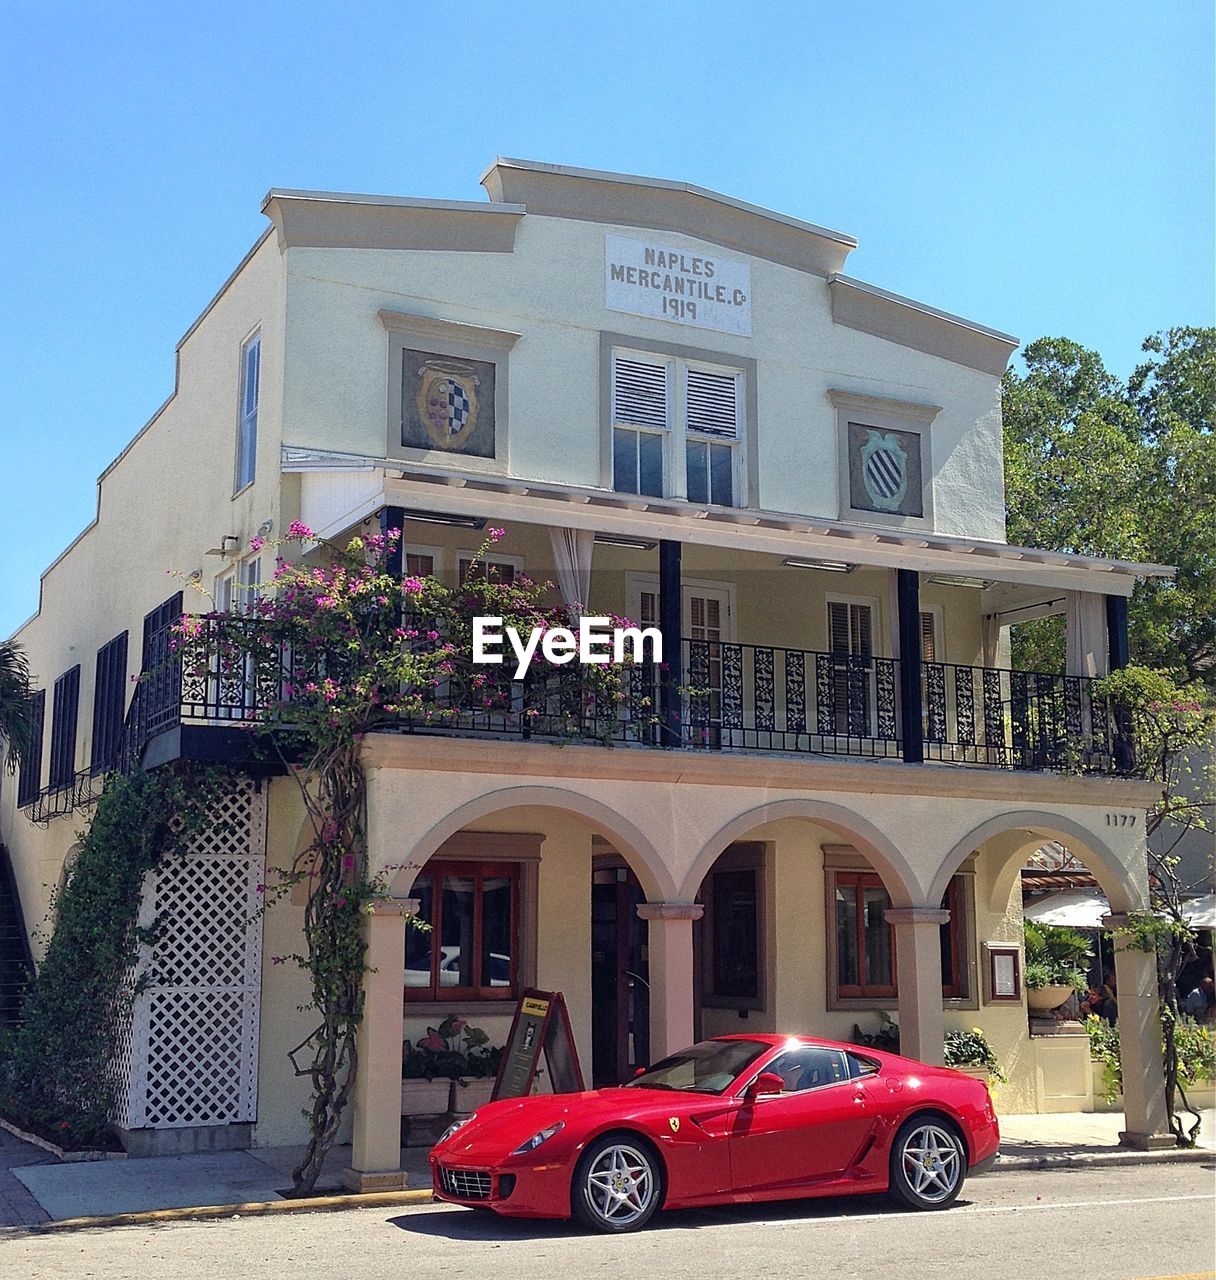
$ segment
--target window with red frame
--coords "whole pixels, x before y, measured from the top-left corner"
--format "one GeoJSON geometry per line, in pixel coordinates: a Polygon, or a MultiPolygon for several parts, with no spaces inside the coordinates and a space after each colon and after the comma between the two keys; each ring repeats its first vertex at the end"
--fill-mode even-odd
{"type": "MultiPolygon", "coordinates": [[[[836,997],[846,999],[882,999],[898,996],[895,932],[883,916],[892,903],[879,875],[872,873],[840,871],[835,873],[836,997]]],[[[957,876],[950,883],[940,905],[950,911],[950,921],[941,926],[941,949],[943,998],[957,998],[966,996],[963,957],[963,897],[957,876]]]]}
{"type": "Polygon", "coordinates": [[[438,1001],[517,999],[519,988],[519,950],[520,864],[454,861],[428,863],[414,885],[413,894],[419,901],[418,919],[431,926],[429,931],[412,927],[406,929],[405,989],[406,999],[438,1001]]]}

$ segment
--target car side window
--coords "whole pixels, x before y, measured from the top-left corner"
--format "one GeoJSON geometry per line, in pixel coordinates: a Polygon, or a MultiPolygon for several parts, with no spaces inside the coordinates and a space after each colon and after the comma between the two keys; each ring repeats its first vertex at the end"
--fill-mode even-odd
{"type": "Polygon", "coordinates": [[[764,1069],[780,1075],[785,1082],[785,1092],[800,1092],[847,1080],[851,1074],[844,1052],[813,1046],[807,1046],[785,1051],[764,1069]]]}
{"type": "Polygon", "coordinates": [[[845,1055],[848,1062],[850,1075],[855,1078],[876,1074],[879,1070],[879,1065],[876,1061],[851,1053],[845,1055]]]}

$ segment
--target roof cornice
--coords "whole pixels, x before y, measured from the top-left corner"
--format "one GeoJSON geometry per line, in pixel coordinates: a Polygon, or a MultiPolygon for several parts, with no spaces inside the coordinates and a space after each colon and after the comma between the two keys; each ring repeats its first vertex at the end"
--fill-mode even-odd
{"type": "Polygon", "coordinates": [[[560,217],[683,234],[827,278],[841,269],[849,252],[858,244],[853,237],[684,182],[499,157],[485,169],[480,180],[494,203],[513,202],[524,204],[532,215],[560,217]]]}

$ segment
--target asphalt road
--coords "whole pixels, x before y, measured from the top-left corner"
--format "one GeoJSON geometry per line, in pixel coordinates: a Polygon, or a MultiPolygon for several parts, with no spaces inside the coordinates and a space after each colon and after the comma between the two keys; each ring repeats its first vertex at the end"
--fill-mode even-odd
{"type": "Polygon", "coordinates": [[[815,1277],[981,1277],[985,1280],[1125,1280],[1210,1274],[1216,1266],[1216,1180],[1212,1163],[994,1174],[970,1182],[955,1208],[920,1214],[896,1211],[882,1198],[858,1197],[734,1210],[662,1214],[648,1230],[625,1237],[587,1236],[566,1223],[520,1223],[446,1206],[312,1213],[146,1227],[129,1227],[0,1238],[0,1275],[6,1280],[137,1280],[369,1280],[442,1277],[447,1280],[587,1280],[591,1277],[709,1280],[746,1276],[815,1277]]]}

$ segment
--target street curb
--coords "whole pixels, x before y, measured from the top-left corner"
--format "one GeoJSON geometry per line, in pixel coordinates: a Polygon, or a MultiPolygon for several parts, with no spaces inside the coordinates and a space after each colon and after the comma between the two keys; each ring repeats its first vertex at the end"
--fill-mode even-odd
{"type": "Polygon", "coordinates": [[[413,1205],[433,1202],[433,1190],[427,1189],[352,1194],[337,1194],[304,1198],[210,1206],[185,1207],[58,1220],[0,1229],[0,1237],[82,1230],[107,1227],[162,1224],[183,1221],[243,1217],[271,1216],[275,1214],[413,1205]]]}
{"type": "Polygon", "coordinates": [[[1110,1152],[1029,1156],[1002,1155],[989,1173],[1022,1172],[1067,1169],[1109,1168],[1147,1164],[1196,1163],[1206,1161],[1216,1163],[1216,1151],[1202,1148],[1194,1149],[1176,1149],[1142,1152],[1110,1152]]]}

